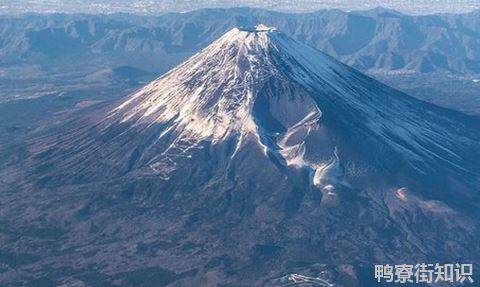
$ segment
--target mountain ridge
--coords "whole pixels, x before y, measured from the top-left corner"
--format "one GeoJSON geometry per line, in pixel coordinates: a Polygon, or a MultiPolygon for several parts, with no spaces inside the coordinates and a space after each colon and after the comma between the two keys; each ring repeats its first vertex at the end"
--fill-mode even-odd
{"type": "MultiPolygon", "coordinates": [[[[22,5],[18,5],[14,6],[4,5],[2,9],[4,13],[16,13],[25,11],[54,12],[59,12],[64,11],[72,13],[77,11],[84,12],[99,12],[107,14],[118,12],[127,12],[145,15],[153,15],[167,12],[186,12],[196,9],[201,9],[207,7],[230,8],[246,6],[275,10],[276,11],[293,11],[298,13],[315,11],[321,9],[330,9],[335,8],[345,10],[345,11],[375,9],[379,3],[375,1],[371,2],[367,1],[361,4],[354,4],[348,1],[338,1],[330,3],[326,3],[313,1],[297,1],[294,3],[290,2],[266,1],[259,2],[255,1],[238,1],[233,5],[228,1],[202,1],[178,3],[170,1],[138,1],[125,3],[125,1],[109,1],[109,3],[102,3],[98,1],[93,4],[85,1],[81,3],[77,2],[70,3],[70,5],[50,2],[46,1],[40,5],[32,1],[28,1],[22,5]]],[[[411,2],[394,1],[383,5],[387,5],[392,9],[399,9],[409,14],[429,14],[455,12],[460,13],[474,10],[479,8],[469,0],[457,1],[453,8],[450,2],[433,1],[411,2]]]]}
{"type": "Polygon", "coordinates": [[[148,17],[121,15],[111,15],[99,20],[97,16],[74,15],[37,16],[33,19],[19,18],[12,19],[6,18],[2,21],[4,26],[3,37],[6,39],[0,47],[0,52],[6,59],[33,56],[51,57],[79,53],[97,54],[120,52],[176,53],[182,52],[193,53],[206,46],[229,29],[243,25],[252,26],[259,22],[277,27],[287,34],[303,42],[327,53],[347,64],[365,71],[389,71],[426,73],[439,72],[458,74],[480,73],[478,64],[479,36],[475,31],[479,30],[478,12],[459,15],[413,16],[391,13],[385,13],[384,9],[348,12],[329,10],[299,15],[282,13],[250,8],[233,8],[231,9],[206,9],[185,13],[173,13],[155,17],[148,17]],[[45,44],[53,41],[57,43],[55,47],[45,44]]]}

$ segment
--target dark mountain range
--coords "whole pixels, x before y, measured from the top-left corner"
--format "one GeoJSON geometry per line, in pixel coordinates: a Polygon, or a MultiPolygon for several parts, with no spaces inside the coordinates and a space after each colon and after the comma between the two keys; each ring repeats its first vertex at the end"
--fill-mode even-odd
{"type": "Polygon", "coordinates": [[[477,263],[480,254],[478,221],[480,160],[480,120],[417,100],[378,82],[318,51],[266,26],[259,25],[254,28],[233,29],[185,62],[119,103],[94,108],[70,115],[31,136],[26,144],[3,149],[1,168],[0,249],[2,268],[0,285],[51,286],[70,283],[76,286],[291,286],[284,277],[293,272],[316,278],[316,286],[373,286],[373,265],[379,263],[456,262],[477,263]]]}
{"type": "Polygon", "coordinates": [[[180,1],[172,0],[71,0],[67,1],[51,0],[24,0],[20,2],[4,2],[0,8],[0,13],[12,13],[16,14],[28,12],[51,13],[52,11],[70,13],[96,13],[101,14],[124,13],[155,15],[171,12],[183,12],[207,7],[214,8],[247,7],[270,9],[277,11],[300,12],[309,12],[322,9],[335,8],[339,8],[346,11],[370,9],[377,7],[380,3],[394,9],[415,14],[454,13],[459,13],[471,11],[479,8],[478,3],[474,0],[456,0],[454,3],[449,0],[424,0],[420,1],[406,0],[396,0],[384,1],[366,0],[361,2],[355,1],[337,1],[299,0],[292,1],[290,0],[238,0],[234,1],[228,0],[184,0],[180,1]]]}
{"type": "Polygon", "coordinates": [[[364,71],[395,71],[428,73],[433,72],[468,73],[480,73],[480,16],[478,12],[456,15],[439,15],[417,16],[405,15],[395,11],[378,8],[373,10],[346,13],[339,10],[328,10],[304,14],[287,14],[256,9],[242,8],[232,9],[204,9],[187,13],[175,13],[154,17],[144,17],[129,15],[88,16],[84,15],[36,15],[32,14],[15,17],[2,16],[0,20],[0,53],[2,62],[8,62],[35,55],[54,57],[79,53],[102,53],[117,52],[156,53],[160,55],[180,53],[193,53],[204,47],[234,26],[250,26],[260,22],[275,26],[294,38],[319,49],[341,61],[364,71]]]}

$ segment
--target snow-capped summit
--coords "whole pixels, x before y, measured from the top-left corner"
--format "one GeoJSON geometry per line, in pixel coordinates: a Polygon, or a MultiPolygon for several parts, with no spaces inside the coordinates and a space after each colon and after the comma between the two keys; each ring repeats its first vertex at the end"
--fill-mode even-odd
{"type": "Polygon", "coordinates": [[[275,32],[277,29],[274,27],[269,27],[263,24],[259,24],[252,27],[239,27],[238,29],[242,31],[251,32],[275,32]]]}
{"type": "MultiPolygon", "coordinates": [[[[326,168],[315,160],[304,158],[306,151],[305,141],[321,131],[320,119],[322,111],[313,94],[308,91],[308,85],[314,85],[320,79],[326,82],[335,81],[336,71],[347,70],[344,66],[334,61],[329,57],[286,36],[272,28],[258,24],[254,29],[233,29],[179,67],[148,85],[112,111],[109,117],[117,119],[123,123],[132,123],[136,125],[153,125],[170,123],[169,132],[175,131],[176,137],[193,145],[205,140],[210,141],[215,144],[232,140],[236,142],[234,152],[231,157],[252,139],[264,150],[265,155],[273,156],[281,165],[293,165],[299,167],[309,167],[315,172],[319,167],[326,168]]],[[[324,151],[333,157],[333,145],[329,143],[329,151],[324,151]]],[[[319,151],[314,151],[311,156],[317,156],[319,151]]],[[[318,178],[313,182],[320,182],[318,178]]],[[[152,162],[152,166],[158,165],[152,162]]]]}
{"type": "MultiPolygon", "coordinates": [[[[235,28],[173,70],[146,86],[112,111],[108,117],[111,124],[116,122],[150,126],[168,123],[168,132],[175,131],[176,137],[191,142],[210,141],[214,144],[234,139],[237,151],[245,142],[245,138],[253,136],[266,153],[275,155],[277,159],[287,165],[318,167],[323,159],[314,159],[319,152],[314,142],[310,152],[305,145],[309,138],[324,132],[322,138],[331,140],[332,136],[324,133],[337,133],[358,139],[368,138],[369,145],[374,144],[397,155],[414,169],[423,172],[439,162],[464,169],[465,162],[456,150],[459,139],[467,146],[474,143],[471,135],[459,137],[451,132],[444,132],[452,126],[450,117],[438,112],[440,109],[414,99],[381,84],[348,67],[319,51],[290,38],[275,29],[260,24],[253,29],[235,28]]],[[[335,160],[333,149],[337,144],[329,141],[328,155],[335,160]]]]}

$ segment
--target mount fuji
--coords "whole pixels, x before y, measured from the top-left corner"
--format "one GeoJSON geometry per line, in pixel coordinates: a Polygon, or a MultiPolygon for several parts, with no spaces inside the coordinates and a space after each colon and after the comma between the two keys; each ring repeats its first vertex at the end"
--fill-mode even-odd
{"type": "Polygon", "coordinates": [[[7,226],[0,239],[0,252],[10,252],[0,276],[0,283],[31,282],[42,279],[55,284],[76,280],[88,286],[286,286],[285,277],[292,273],[315,277],[318,286],[372,286],[374,264],[457,262],[478,262],[480,249],[476,241],[479,235],[478,209],[480,202],[480,119],[422,102],[378,82],[318,51],[290,38],[273,28],[259,25],[252,28],[235,28],[174,69],[118,103],[87,109],[76,115],[69,114],[31,136],[22,149],[23,156],[9,156],[0,175],[3,184],[0,220],[7,226]],[[23,261],[13,268],[9,260],[20,254],[34,259],[23,261]],[[11,241],[27,230],[42,230],[23,240],[11,241]]]}

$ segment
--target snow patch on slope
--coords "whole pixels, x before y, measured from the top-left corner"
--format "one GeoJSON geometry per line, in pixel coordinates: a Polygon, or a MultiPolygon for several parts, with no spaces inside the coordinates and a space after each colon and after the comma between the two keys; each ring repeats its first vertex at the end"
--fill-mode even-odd
{"type": "Polygon", "coordinates": [[[283,157],[288,165],[292,165],[297,167],[310,166],[310,163],[306,162],[304,158],[305,152],[305,142],[306,138],[310,135],[311,131],[316,128],[318,122],[321,117],[321,112],[318,108],[316,111],[311,112],[305,116],[306,117],[293,126],[288,129],[280,138],[278,145],[280,149],[280,153],[283,157]]]}
{"type": "Polygon", "coordinates": [[[335,148],[333,158],[327,163],[323,165],[316,167],[315,172],[313,179],[313,184],[318,187],[323,187],[329,184],[336,184],[341,183],[341,179],[343,175],[343,171],[340,164],[340,157],[339,159],[337,148],[335,148]]]}

